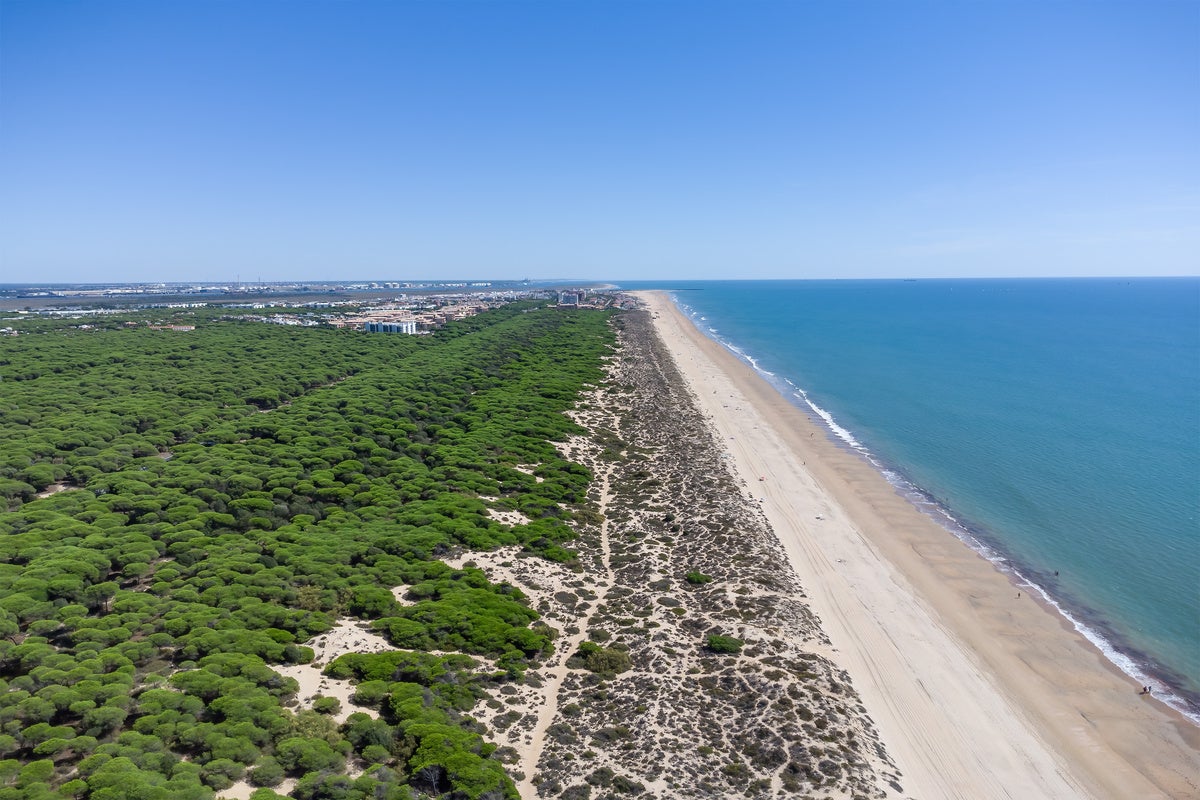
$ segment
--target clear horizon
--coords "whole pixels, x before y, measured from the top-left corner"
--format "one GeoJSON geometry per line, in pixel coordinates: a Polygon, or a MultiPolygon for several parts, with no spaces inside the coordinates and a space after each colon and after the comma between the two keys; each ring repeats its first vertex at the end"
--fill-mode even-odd
{"type": "Polygon", "coordinates": [[[78,2],[5,0],[0,18],[0,280],[20,284],[373,280],[564,280],[589,281],[847,278],[1172,277],[1200,274],[1200,84],[1197,73],[1200,4],[1162,0],[1142,2],[754,2],[386,2],[78,2]]]}
{"type": "Polygon", "coordinates": [[[1083,280],[1111,281],[1172,280],[1197,281],[1200,275],[1147,275],[1041,275],[1033,276],[1011,275],[985,275],[930,277],[926,278],[899,275],[878,277],[814,277],[742,278],[709,277],[701,278],[643,278],[625,279],[578,277],[517,278],[488,276],[465,278],[450,276],[435,278],[379,277],[354,277],[335,279],[316,278],[294,279],[285,277],[270,279],[235,279],[227,280],[182,278],[169,280],[103,281],[54,281],[0,282],[0,287],[104,286],[121,285],[133,286],[219,284],[235,283],[248,285],[291,284],[414,283],[419,284],[483,282],[508,284],[525,282],[536,283],[621,284],[672,283],[802,281],[826,282],[831,281],[989,281],[1024,280],[1041,281],[1083,280]]]}

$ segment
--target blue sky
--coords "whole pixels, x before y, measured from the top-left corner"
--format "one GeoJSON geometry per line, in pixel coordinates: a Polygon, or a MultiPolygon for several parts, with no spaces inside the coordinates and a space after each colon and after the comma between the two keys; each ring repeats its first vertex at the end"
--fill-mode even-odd
{"type": "Polygon", "coordinates": [[[409,2],[0,0],[0,282],[376,278],[546,278],[635,279],[1199,274],[1200,264],[1200,3],[1192,1],[702,2],[675,0],[409,2]]]}

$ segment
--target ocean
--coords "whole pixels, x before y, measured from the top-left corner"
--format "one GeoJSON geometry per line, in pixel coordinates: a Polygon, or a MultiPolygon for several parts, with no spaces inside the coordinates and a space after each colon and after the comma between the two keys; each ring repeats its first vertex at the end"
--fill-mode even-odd
{"type": "Polygon", "coordinates": [[[735,351],[847,445],[869,457],[897,488],[1020,583],[1053,604],[1121,668],[1200,724],[1200,278],[1156,279],[1056,279],[665,282],[621,283],[621,289],[666,289],[702,330],[735,351]]]}

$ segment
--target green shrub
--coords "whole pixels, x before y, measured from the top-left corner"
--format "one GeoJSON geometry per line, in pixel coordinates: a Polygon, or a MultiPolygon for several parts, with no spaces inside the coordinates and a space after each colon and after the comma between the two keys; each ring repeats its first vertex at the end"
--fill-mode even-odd
{"type": "Polygon", "coordinates": [[[283,768],[274,757],[268,756],[259,760],[248,776],[248,782],[252,785],[258,787],[277,786],[285,776],[283,768]]]}
{"type": "Polygon", "coordinates": [[[717,653],[737,653],[742,649],[744,642],[736,638],[716,634],[707,636],[706,647],[711,651],[717,653]]]}
{"type": "Polygon", "coordinates": [[[341,703],[336,697],[318,696],[313,701],[312,706],[313,710],[319,713],[332,715],[338,713],[341,709],[341,703]]]}
{"type": "Polygon", "coordinates": [[[569,659],[569,666],[585,669],[598,674],[611,676],[629,670],[632,665],[630,657],[626,651],[617,647],[603,647],[595,642],[585,641],[580,646],[576,654],[569,659]]]}
{"type": "Polygon", "coordinates": [[[390,751],[386,747],[379,745],[369,745],[363,749],[362,754],[363,758],[368,762],[374,764],[383,764],[387,762],[391,756],[390,751]]]}

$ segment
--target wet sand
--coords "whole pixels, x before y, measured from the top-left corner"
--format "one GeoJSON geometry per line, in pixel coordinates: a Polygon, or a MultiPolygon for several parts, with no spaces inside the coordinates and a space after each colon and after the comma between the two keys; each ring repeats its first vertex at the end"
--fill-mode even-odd
{"type": "Polygon", "coordinates": [[[637,293],[655,316],[655,327],[730,454],[733,465],[759,499],[836,651],[830,657],[847,671],[904,778],[905,793],[917,798],[1180,798],[1200,796],[1200,729],[1152,697],[1145,696],[1057,613],[1018,591],[1005,575],[904,499],[865,459],[843,448],[732,353],[701,334],[662,293],[637,293]]]}

